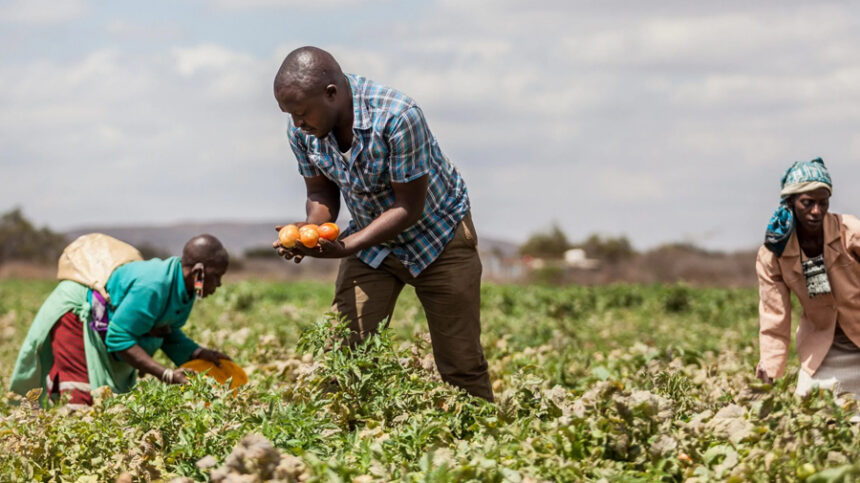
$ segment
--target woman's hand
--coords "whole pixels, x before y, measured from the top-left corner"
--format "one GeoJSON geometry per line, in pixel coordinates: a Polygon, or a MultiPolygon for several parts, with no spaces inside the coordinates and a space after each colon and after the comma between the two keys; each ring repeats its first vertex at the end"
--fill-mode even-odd
{"type": "Polygon", "coordinates": [[[762,382],[767,384],[771,384],[774,382],[773,378],[769,377],[761,362],[758,362],[756,369],[756,377],[762,382]]]}
{"type": "Polygon", "coordinates": [[[223,359],[232,360],[228,356],[224,354],[219,351],[202,347],[198,347],[192,354],[191,359],[201,359],[209,361],[216,365],[218,367],[220,367],[220,360],[223,359]]]}
{"type": "Polygon", "coordinates": [[[172,380],[168,383],[177,385],[186,384],[188,381],[188,375],[193,374],[194,371],[186,369],[179,368],[172,371],[173,375],[172,380]]]}

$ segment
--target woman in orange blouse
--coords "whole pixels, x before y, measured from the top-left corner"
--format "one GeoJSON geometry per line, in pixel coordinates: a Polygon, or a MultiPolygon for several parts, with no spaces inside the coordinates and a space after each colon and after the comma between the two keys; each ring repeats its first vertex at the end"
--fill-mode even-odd
{"type": "Polygon", "coordinates": [[[764,245],[759,250],[756,264],[760,294],[760,360],[756,369],[757,377],[768,383],[784,374],[791,337],[791,292],[799,299],[803,309],[796,334],[797,351],[801,364],[796,393],[802,395],[815,385],[838,393],[860,394],[860,255],[860,220],[850,215],[838,215],[827,212],[833,184],[822,160],[794,163],[782,178],[781,204],[769,223],[764,245]]]}

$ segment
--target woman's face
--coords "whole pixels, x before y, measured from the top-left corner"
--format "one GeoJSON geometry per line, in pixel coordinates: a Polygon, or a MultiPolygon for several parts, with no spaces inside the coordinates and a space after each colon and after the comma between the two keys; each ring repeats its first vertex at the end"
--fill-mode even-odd
{"type": "Polygon", "coordinates": [[[827,213],[829,208],[830,191],[825,188],[819,188],[810,192],[797,195],[794,199],[792,204],[797,221],[800,225],[803,231],[809,233],[817,233],[822,229],[823,225],[824,217],[827,213]]]}
{"type": "Polygon", "coordinates": [[[213,294],[217,288],[221,286],[221,279],[227,270],[229,262],[226,259],[222,262],[214,262],[207,264],[199,263],[192,267],[183,267],[183,275],[188,293],[193,294],[195,281],[202,275],[203,289],[202,297],[206,297],[213,294]]]}
{"type": "Polygon", "coordinates": [[[215,292],[217,288],[221,286],[221,280],[223,276],[227,271],[228,265],[226,264],[213,264],[210,266],[206,266],[204,270],[204,286],[203,297],[207,297],[215,292]]]}

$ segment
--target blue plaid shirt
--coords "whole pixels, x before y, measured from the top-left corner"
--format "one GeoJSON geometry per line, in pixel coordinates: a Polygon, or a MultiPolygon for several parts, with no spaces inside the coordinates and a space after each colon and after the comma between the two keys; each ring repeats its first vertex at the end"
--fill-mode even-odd
{"type": "Polygon", "coordinates": [[[428,126],[421,110],[414,100],[395,90],[360,76],[347,74],[353,97],[354,112],[353,139],[349,161],[340,153],[333,132],[323,139],[307,134],[290,123],[288,135],[302,177],[324,175],[338,186],[353,218],[344,234],[363,229],[394,204],[395,198],[391,183],[406,183],[429,174],[429,185],[423,213],[419,221],[388,242],[359,251],[357,257],[375,269],[392,252],[413,275],[417,276],[436,259],[453,236],[458,224],[471,208],[465,183],[457,169],[443,154],[428,126]]]}

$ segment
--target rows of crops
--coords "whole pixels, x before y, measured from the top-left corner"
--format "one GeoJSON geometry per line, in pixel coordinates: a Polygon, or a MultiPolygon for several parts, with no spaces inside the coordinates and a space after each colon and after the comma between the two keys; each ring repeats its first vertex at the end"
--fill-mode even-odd
{"type": "MultiPolygon", "coordinates": [[[[28,402],[8,395],[0,404],[0,479],[100,481],[113,478],[151,480],[185,477],[195,480],[236,481],[240,474],[287,481],[368,481],[397,479],[411,481],[656,481],[771,480],[850,481],[860,473],[860,429],[850,422],[854,403],[834,400],[829,393],[814,393],[802,400],[791,395],[797,364],[773,387],[757,384],[751,375],[757,358],[755,290],[695,289],[682,286],[540,287],[486,285],[483,294],[483,341],[497,398],[496,405],[473,399],[437,380],[420,306],[411,292],[401,297],[390,330],[353,352],[323,350],[339,337],[325,315],[331,295],[330,284],[242,282],[227,285],[194,310],[187,332],[201,343],[222,349],[250,371],[251,383],[235,395],[199,379],[182,388],[145,380],[128,395],[100,394],[92,411],[70,414],[63,410],[33,411],[28,402]]],[[[6,387],[19,342],[52,283],[0,281],[0,382],[6,387]]]]}

